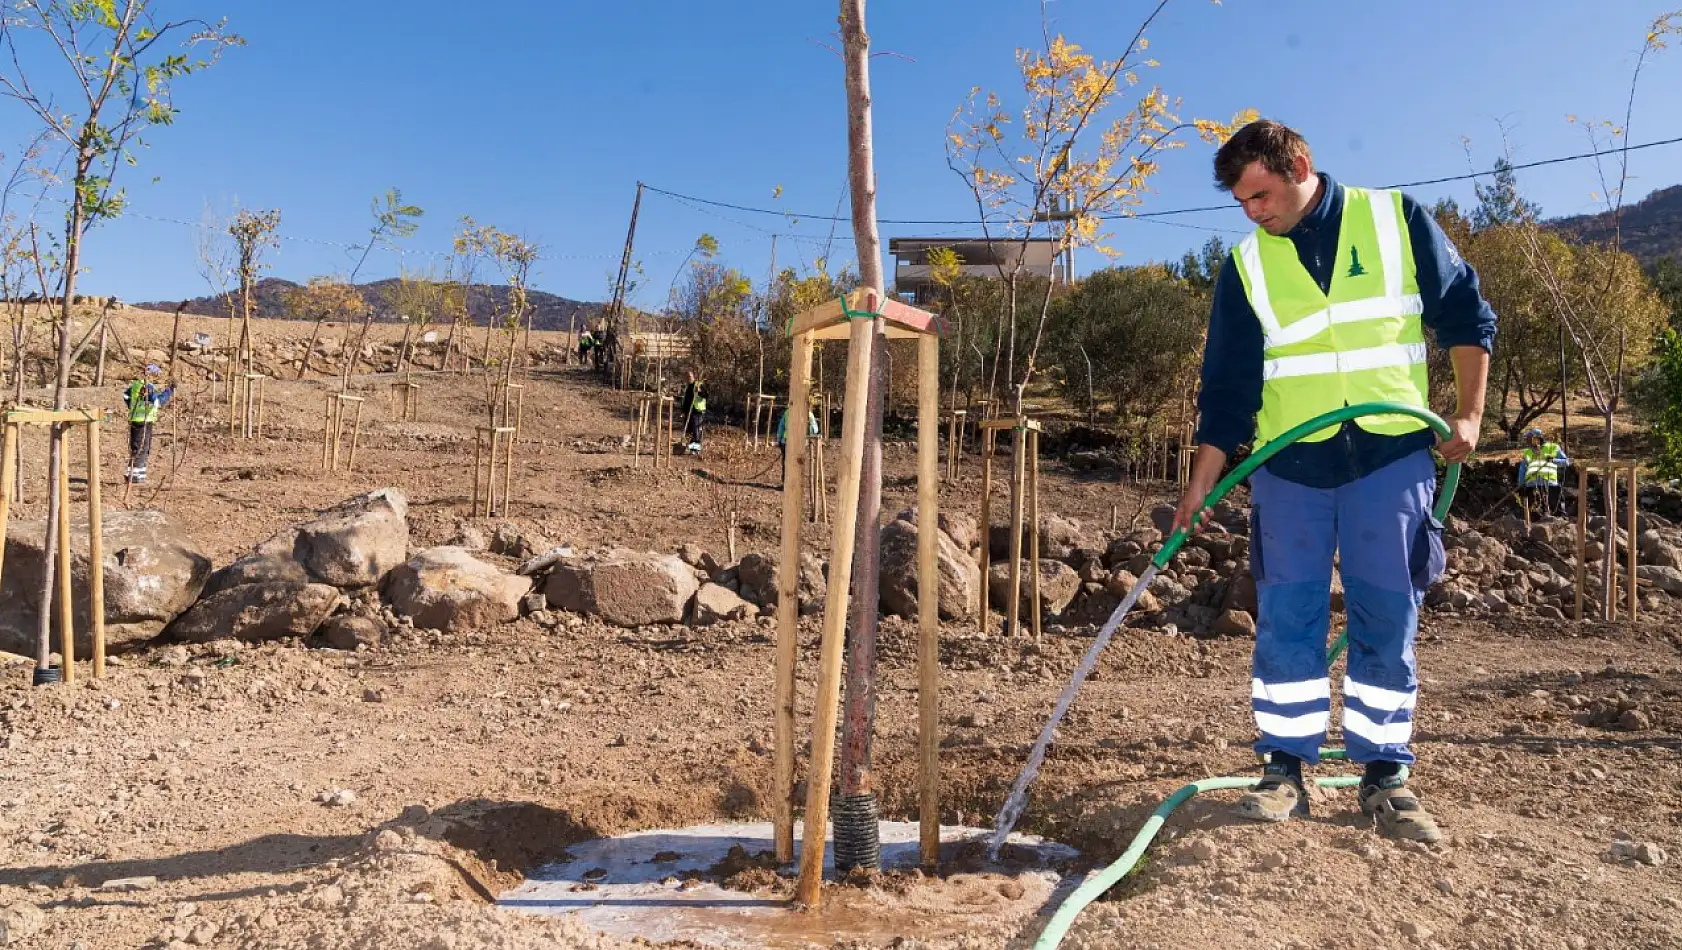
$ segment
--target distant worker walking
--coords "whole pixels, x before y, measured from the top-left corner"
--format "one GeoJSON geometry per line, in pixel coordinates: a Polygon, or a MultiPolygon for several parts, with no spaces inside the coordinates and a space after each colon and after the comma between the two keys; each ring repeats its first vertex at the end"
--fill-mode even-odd
{"type": "Polygon", "coordinates": [[[1546,441],[1542,429],[1533,427],[1524,433],[1526,447],[1522,452],[1518,474],[1520,487],[1529,498],[1532,509],[1541,511],[1545,517],[1564,516],[1559,479],[1561,471],[1571,464],[1562,447],[1557,443],[1546,441]]]}
{"type": "Polygon", "coordinates": [[[678,400],[678,406],[686,412],[684,436],[687,444],[686,451],[691,454],[698,454],[702,451],[703,427],[707,406],[704,384],[698,381],[694,370],[687,372],[687,383],[678,400]]]}
{"type": "Polygon", "coordinates": [[[1175,514],[1174,527],[1188,529],[1229,458],[1253,436],[1258,447],[1325,412],[1354,404],[1389,401],[1422,409],[1428,405],[1426,328],[1451,355],[1458,398],[1446,442],[1412,416],[1371,416],[1314,432],[1281,451],[1251,476],[1251,565],[1260,599],[1250,695],[1265,769],[1259,783],[1238,803],[1241,817],[1278,822],[1308,813],[1302,766],[1317,763],[1330,720],[1331,685],[1328,673],[1329,597],[1335,556],[1345,592],[1349,649],[1343,688],[1343,736],[1349,759],[1365,766],[1358,793],[1361,810],[1387,835],[1424,842],[1440,840],[1438,825],[1406,783],[1419,682],[1414,651],[1419,606],[1444,567],[1442,527],[1431,515],[1437,485],[1432,446],[1449,462],[1462,462],[1477,448],[1496,316],[1480,296],[1477,278],[1422,205],[1396,191],[1348,187],[1315,170],[1306,140],[1281,123],[1263,120],[1246,125],[1218,150],[1214,173],[1258,228],[1231,251],[1217,279],[1202,372],[1198,447],[1192,478],[1175,514]]]}
{"type": "Polygon", "coordinates": [[[174,386],[160,384],[161,370],[156,364],[148,364],[143,378],[132,381],[127,388],[123,397],[128,410],[130,455],[125,477],[129,484],[145,482],[148,472],[148,464],[154,430],[161,408],[168,403],[173,394],[174,386]]]}

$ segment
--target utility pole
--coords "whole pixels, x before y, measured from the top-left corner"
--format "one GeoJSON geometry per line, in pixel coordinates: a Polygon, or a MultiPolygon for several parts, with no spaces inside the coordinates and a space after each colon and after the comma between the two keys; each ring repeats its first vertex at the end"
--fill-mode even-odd
{"type": "Polygon", "coordinates": [[[644,185],[638,181],[626,240],[621,263],[617,278],[613,297],[609,309],[610,326],[618,323],[623,310],[629,271],[631,264],[637,222],[644,185]]]}

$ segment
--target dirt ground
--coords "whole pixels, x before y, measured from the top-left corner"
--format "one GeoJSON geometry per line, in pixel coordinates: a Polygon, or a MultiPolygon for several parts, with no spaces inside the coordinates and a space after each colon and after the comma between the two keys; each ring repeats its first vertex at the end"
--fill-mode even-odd
{"type": "MultiPolygon", "coordinates": [[[[526,620],[463,634],[410,632],[359,654],[281,645],[158,646],[118,657],[106,679],[33,690],[21,659],[0,675],[0,945],[57,948],[510,948],[614,946],[569,920],[522,917],[490,907],[491,897],[573,842],[623,831],[769,816],[773,632],[767,621],[625,631],[577,617],[550,630],[526,620]]],[[[1557,950],[1682,947],[1682,637],[1671,619],[1624,624],[1552,624],[1517,615],[1490,622],[1427,616],[1422,632],[1417,785],[1449,834],[1439,848],[1403,847],[1377,837],[1345,790],[1315,803],[1314,818],[1273,828],[1237,823],[1217,795],[1180,809],[1139,872],[1080,918],[1065,947],[1318,948],[1373,946],[1557,950]],[[1644,714],[1634,731],[1578,725],[1576,707],[1610,697],[1644,714]]],[[[230,440],[207,383],[189,381],[177,406],[180,443],[159,442],[151,488],[133,498],[177,517],[221,567],[276,531],[351,495],[389,485],[409,493],[413,547],[447,542],[467,518],[474,423],[484,416],[483,387],[471,377],[425,375],[420,421],[391,422],[385,378],[370,378],[355,473],[320,471],[322,379],[269,383],[266,441],[230,440]]],[[[1252,771],[1248,641],[1200,640],[1128,628],[1119,635],[1071,713],[1035,789],[1021,828],[1079,847],[1095,863],[1115,858],[1159,801],[1186,781],[1252,771]]],[[[724,557],[731,510],[738,512],[737,553],[775,553],[780,507],[774,451],[747,452],[739,430],[717,428],[704,455],[662,473],[635,466],[618,444],[629,428],[629,402],[580,369],[553,368],[529,380],[510,520],[561,543],[671,550],[688,541],[724,557]]],[[[949,624],[942,634],[943,822],[988,825],[1092,630],[1051,628],[1038,645],[949,624]]],[[[916,629],[892,619],[884,623],[876,757],[887,817],[915,820],[916,629]]],[[[1104,478],[1045,463],[1045,507],[1103,533],[1116,503],[1125,518],[1137,504],[1104,478]]],[[[913,505],[912,445],[889,446],[884,510],[913,505]]],[[[124,317],[131,348],[167,342],[168,315],[124,317]]],[[[1027,947],[1038,930],[976,933],[947,946],[1027,947]]],[[[816,629],[807,625],[801,659],[800,714],[810,713],[816,629]]],[[[971,466],[941,504],[974,512],[978,477],[971,466]]],[[[75,391],[73,405],[120,407],[115,385],[75,391]]],[[[106,462],[106,499],[118,503],[120,459],[106,462]]],[[[275,322],[259,333],[307,337],[308,326],[275,322]]],[[[29,488],[15,517],[40,517],[29,488]]],[[[909,933],[897,945],[930,945],[909,933]]]]}

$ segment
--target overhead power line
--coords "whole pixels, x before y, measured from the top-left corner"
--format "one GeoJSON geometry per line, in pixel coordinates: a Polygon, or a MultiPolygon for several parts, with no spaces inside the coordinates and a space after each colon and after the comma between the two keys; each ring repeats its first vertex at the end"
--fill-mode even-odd
{"type": "MultiPolygon", "coordinates": [[[[645,189],[675,199],[742,212],[816,221],[846,221],[850,218],[827,215],[804,214],[782,209],[759,208],[677,193],[644,183],[645,189]]],[[[1517,171],[1682,143],[1681,136],[1628,146],[1611,148],[1549,158],[1537,161],[1512,164],[1511,169],[1517,171]]],[[[1236,205],[1222,204],[1129,214],[1101,215],[1102,220],[1128,220],[1161,218],[1181,215],[1234,210],[1236,205]]],[[[1398,189],[1449,183],[1493,176],[1496,172],[1490,170],[1398,183],[1382,187],[1398,189]]],[[[928,226],[975,225],[975,219],[910,219],[878,218],[881,224],[928,226]]]]}

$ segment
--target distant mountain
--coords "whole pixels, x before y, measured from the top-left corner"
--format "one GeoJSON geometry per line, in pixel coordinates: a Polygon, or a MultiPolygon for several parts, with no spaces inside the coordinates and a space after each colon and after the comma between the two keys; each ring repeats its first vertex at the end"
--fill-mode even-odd
{"type": "MultiPolygon", "coordinates": [[[[527,293],[530,303],[536,310],[532,326],[542,330],[567,330],[573,328],[575,316],[579,326],[605,308],[604,304],[569,299],[533,289],[527,293]]],[[[297,283],[279,278],[263,278],[253,287],[254,315],[269,319],[302,319],[286,306],[287,293],[299,287],[297,283]]],[[[474,323],[483,325],[494,312],[505,312],[512,289],[505,285],[476,285],[469,294],[469,313],[474,323]]],[[[393,278],[358,285],[364,297],[375,309],[378,321],[396,321],[397,315],[390,303],[390,295],[398,281],[393,278]]],[[[221,294],[188,299],[185,312],[196,315],[223,316],[229,313],[228,299],[221,294]]],[[[181,302],[176,300],[137,303],[135,307],[172,312],[181,302]]],[[[238,297],[236,292],[232,297],[237,307],[238,297]]]]}
{"type": "MultiPolygon", "coordinates": [[[[1620,217],[1620,246],[1640,260],[1645,265],[1650,265],[1661,257],[1670,256],[1682,261],[1682,184],[1654,191],[1641,201],[1623,208],[1620,217]]],[[[1548,222],[1547,226],[1575,240],[1609,244],[1613,233],[1613,221],[1610,211],[1597,214],[1561,218],[1548,222]]]]}

